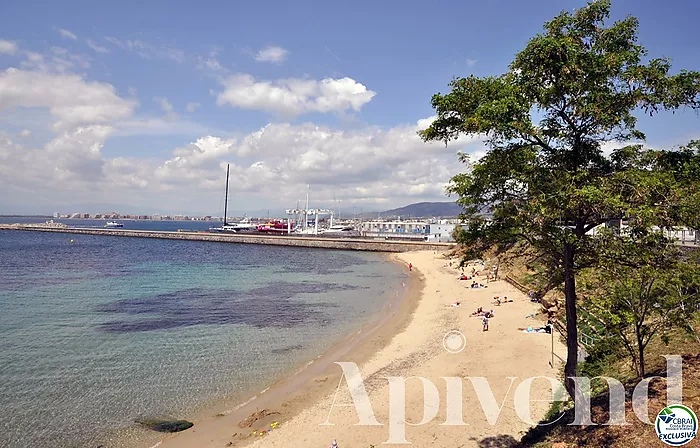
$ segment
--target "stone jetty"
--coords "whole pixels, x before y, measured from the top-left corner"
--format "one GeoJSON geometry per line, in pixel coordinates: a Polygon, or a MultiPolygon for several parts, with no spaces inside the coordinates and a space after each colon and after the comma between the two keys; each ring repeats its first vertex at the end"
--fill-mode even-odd
{"type": "Polygon", "coordinates": [[[452,243],[421,242],[379,239],[334,238],[286,235],[270,235],[246,233],[226,234],[227,233],[154,231],[115,229],[41,226],[22,224],[0,224],[0,230],[38,231],[45,232],[92,235],[149,238],[218,242],[227,243],[257,244],[330,249],[382,252],[404,252],[422,250],[444,250],[453,247],[452,243]]]}

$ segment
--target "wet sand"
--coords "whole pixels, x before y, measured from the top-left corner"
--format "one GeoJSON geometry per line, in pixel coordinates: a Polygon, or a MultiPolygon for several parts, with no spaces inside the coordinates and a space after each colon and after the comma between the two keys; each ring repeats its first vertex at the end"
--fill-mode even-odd
{"type": "MultiPolygon", "coordinates": [[[[378,446],[389,439],[389,388],[386,376],[425,377],[438,387],[440,405],[435,418],[422,425],[405,427],[406,440],[417,446],[451,447],[456,446],[509,446],[530,426],[516,415],[513,397],[515,390],[524,378],[536,376],[558,377],[559,365],[556,359],[554,368],[550,366],[552,337],[547,334],[530,334],[519,331],[518,327],[539,326],[540,322],[525,317],[539,308],[506,281],[491,282],[485,289],[469,289],[470,281],[457,281],[457,273],[439,253],[425,251],[394,255],[396,261],[414,265],[406,297],[398,305],[390,304],[360,332],[339,344],[294,376],[278,383],[243,407],[198,421],[192,430],[166,438],[159,446],[168,448],[241,446],[260,447],[326,447],[335,438],[341,448],[378,446]],[[336,362],[354,362],[359,366],[374,414],[380,426],[358,426],[358,416],[352,404],[342,372],[336,362]],[[464,426],[444,426],[447,414],[445,383],[440,377],[461,377],[463,386],[461,401],[464,426]],[[484,414],[475,388],[467,377],[482,377],[489,382],[496,404],[502,408],[499,416],[491,416],[490,423],[484,414]],[[451,354],[445,347],[445,334],[457,330],[467,338],[464,350],[451,354]],[[489,331],[482,331],[481,319],[469,316],[479,306],[497,311],[489,323],[489,331]],[[492,297],[507,295],[513,302],[495,306],[492,297]],[[270,427],[275,421],[280,424],[263,436],[253,434],[270,427]],[[449,306],[458,299],[460,307],[449,306]]],[[[418,379],[405,382],[406,420],[417,424],[423,417],[423,386],[418,379]]],[[[551,396],[548,382],[540,380],[532,384],[531,399],[544,401],[531,403],[531,419],[536,422],[548,409],[551,396]]],[[[562,344],[554,337],[555,353],[564,355],[562,344]]],[[[481,400],[490,396],[480,386],[481,400]]]]}

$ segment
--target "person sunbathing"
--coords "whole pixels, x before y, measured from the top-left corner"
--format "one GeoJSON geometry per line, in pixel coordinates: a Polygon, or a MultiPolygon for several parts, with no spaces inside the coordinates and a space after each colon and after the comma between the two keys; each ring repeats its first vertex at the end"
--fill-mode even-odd
{"type": "Polygon", "coordinates": [[[483,315],[483,311],[482,307],[479,307],[476,311],[471,314],[471,316],[479,316],[483,315]]]}
{"type": "Polygon", "coordinates": [[[505,296],[502,298],[498,297],[495,297],[495,302],[497,306],[499,306],[503,303],[513,302],[513,299],[509,299],[507,298],[509,297],[505,296]]]}
{"type": "Polygon", "coordinates": [[[551,330],[551,325],[547,325],[540,327],[536,328],[530,327],[524,328],[526,327],[519,327],[518,329],[519,331],[523,331],[529,333],[551,333],[552,329],[551,330]]]}
{"type": "Polygon", "coordinates": [[[460,301],[457,301],[453,303],[452,302],[451,307],[456,307],[460,306],[460,301]]]}

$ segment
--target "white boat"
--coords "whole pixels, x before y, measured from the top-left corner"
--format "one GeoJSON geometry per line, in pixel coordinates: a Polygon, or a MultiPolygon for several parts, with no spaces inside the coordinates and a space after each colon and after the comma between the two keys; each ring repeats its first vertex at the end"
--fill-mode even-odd
{"type": "Polygon", "coordinates": [[[334,225],[322,231],[322,234],[326,236],[359,236],[359,232],[356,231],[351,225],[343,224],[337,224],[339,225],[334,225]]]}
{"type": "Polygon", "coordinates": [[[252,224],[248,218],[243,218],[241,221],[233,223],[227,223],[219,228],[216,228],[221,231],[228,232],[240,232],[253,231],[257,230],[258,226],[256,224],[252,224]]]}
{"type": "Polygon", "coordinates": [[[104,227],[109,228],[122,228],[123,226],[123,224],[115,221],[108,221],[104,226],[104,227]]]}

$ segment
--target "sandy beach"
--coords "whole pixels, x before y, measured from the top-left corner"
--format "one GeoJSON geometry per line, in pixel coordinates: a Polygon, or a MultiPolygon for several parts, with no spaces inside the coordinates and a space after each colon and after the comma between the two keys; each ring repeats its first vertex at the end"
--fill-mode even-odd
{"type": "MultiPolygon", "coordinates": [[[[251,402],[233,412],[226,411],[196,423],[191,430],[166,438],[159,446],[165,448],[244,446],[250,447],[328,447],[335,438],[341,448],[378,446],[390,439],[390,427],[397,428],[397,407],[390,424],[389,377],[424,377],[435,385],[439,395],[439,404],[435,416],[424,424],[405,427],[405,440],[415,446],[453,447],[488,446],[509,447],[530,425],[516,415],[513,396],[523,379],[539,376],[557,377],[560,365],[555,357],[555,367],[550,366],[552,337],[548,334],[523,333],[517,327],[540,326],[543,322],[527,316],[540,310],[525,295],[503,280],[487,283],[484,275],[477,279],[489,287],[478,289],[469,288],[471,281],[458,281],[458,274],[438,252],[423,251],[395,255],[397,262],[414,265],[408,295],[396,309],[385,310],[386,318],[358,343],[351,337],[306,368],[303,376],[285,380],[251,402]],[[361,425],[340,366],[333,362],[352,362],[358,365],[374,416],[379,425],[361,425]],[[442,377],[461,377],[462,393],[455,395],[454,387],[449,394],[451,400],[461,400],[463,425],[445,425],[449,409],[455,409],[455,404],[447,405],[446,381],[442,377]],[[481,319],[469,316],[478,307],[495,310],[495,316],[489,320],[489,331],[483,331],[481,319]],[[502,408],[499,415],[486,416],[482,410],[481,401],[492,399],[502,408]],[[493,396],[481,382],[476,388],[469,378],[483,377],[489,383],[493,396]],[[496,307],[493,296],[507,296],[514,301],[496,307]],[[466,344],[462,347],[454,344],[460,340],[444,335],[464,334],[466,344]],[[457,300],[461,303],[458,307],[449,306],[457,300]]],[[[405,382],[405,419],[412,424],[422,423],[424,398],[423,383],[415,378],[405,382]]],[[[530,411],[532,421],[538,421],[549,408],[550,386],[544,379],[532,382],[530,411]]],[[[564,355],[564,347],[555,336],[555,354],[564,355]]]]}

